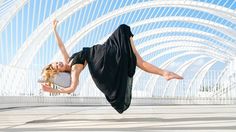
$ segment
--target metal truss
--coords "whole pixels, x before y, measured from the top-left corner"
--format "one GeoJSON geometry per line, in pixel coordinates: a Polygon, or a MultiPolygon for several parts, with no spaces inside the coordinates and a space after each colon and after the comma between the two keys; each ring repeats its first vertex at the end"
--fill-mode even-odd
{"type": "Polygon", "coordinates": [[[209,61],[207,62],[209,63],[207,63],[201,67],[198,71],[194,76],[190,83],[186,92],[186,95],[184,96],[188,97],[189,92],[193,84],[196,84],[194,85],[198,88],[200,88],[201,83],[203,80],[205,76],[209,70],[217,61],[218,60],[213,59],[209,61]],[[194,83],[194,81],[196,82],[197,80],[197,83],[194,83]]]}
{"type": "MultiPolygon", "coordinates": [[[[188,55],[197,55],[202,53],[196,52],[187,51],[181,54],[179,54],[167,60],[162,64],[159,66],[164,69],[168,67],[170,65],[176,60],[182,57],[184,57],[188,55]]],[[[161,76],[153,75],[149,80],[145,88],[146,89],[151,92],[148,93],[150,93],[150,97],[154,96],[153,95],[154,87],[157,81],[160,77],[161,76]]],[[[201,56],[194,57],[194,60],[205,58],[207,58],[207,56],[205,55],[199,55],[201,56]]],[[[188,63],[190,61],[189,59],[188,63]]]]}
{"type": "Polygon", "coordinates": [[[16,0],[18,1],[14,2],[13,6],[12,4],[11,6],[7,11],[3,13],[0,19],[0,34],[6,26],[6,25],[10,24],[9,23],[19,10],[26,4],[28,0],[16,0]]]}
{"type": "MultiPolygon", "coordinates": [[[[205,76],[211,67],[218,62],[228,63],[236,54],[236,47],[235,43],[236,39],[236,31],[226,24],[201,18],[193,18],[195,17],[185,16],[170,16],[146,19],[139,21],[134,21],[130,24],[131,28],[139,28],[145,25],[163,22],[167,23],[176,21],[189,23],[208,27],[222,34],[226,34],[224,36],[209,30],[205,31],[200,29],[182,28],[173,25],[173,27],[165,27],[158,29],[153,29],[148,31],[140,30],[140,33],[135,35],[134,41],[138,41],[145,38],[154,35],[158,35],[179,32],[182,34],[176,35],[169,35],[150,40],[145,40],[145,42],[136,46],[138,50],[142,50],[147,46],[152,46],[152,48],[141,52],[141,56],[144,57],[149,56],[159,50],[163,50],[164,51],[157,55],[147,60],[148,62],[152,62],[168,54],[177,54],[165,62],[161,64],[160,68],[166,68],[182,57],[185,57],[189,55],[199,55],[183,63],[174,72],[181,74],[185,73],[190,66],[199,59],[206,58],[213,58],[204,65],[199,67],[189,85],[186,94],[186,98],[190,95],[189,91],[196,82],[196,78],[202,82],[205,76]],[[195,37],[185,35],[186,32],[195,35],[195,37]],[[166,47],[170,50],[164,50],[166,47]]],[[[194,1],[169,0],[167,1],[145,1],[137,4],[125,5],[124,7],[118,8],[107,13],[103,12],[101,17],[96,18],[85,26],[66,41],[65,45],[69,52],[77,45],[79,41],[86,37],[90,32],[94,31],[97,27],[122,15],[126,15],[126,19],[128,13],[139,10],[163,7],[168,7],[188,9],[204,12],[218,16],[224,21],[228,21],[232,23],[236,23],[236,11],[225,7],[204,2],[194,1]]],[[[51,34],[52,33],[51,24],[52,19],[56,17],[60,22],[58,26],[69,18],[80,9],[96,0],[72,0],[52,14],[34,30],[34,31],[26,40],[18,50],[13,59],[11,60],[10,65],[14,67],[29,68],[34,58],[51,34]]],[[[27,0],[20,1],[18,0],[9,13],[0,18],[0,31],[1,33],[15,15],[27,2],[27,0]]],[[[149,91],[148,95],[153,97],[154,86],[160,77],[161,76],[152,76],[145,86],[145,91],[149,91]]],[[[16,86],[20,81],[20,75],[16,74],[16,76],[7,78],[1,86],[12,87],[16,86]],[[9,84],[15,77],[19,78],[14,84],[9,84]]],[[[225,89],[229,90],[234,88],[236,84],[233,84],[224,89],[216,90],[216,85],[226,73],[227,70],[223,70],[214,88],[215,95],[212,96],[222,95],[226,92],[225,89]]],[[[167,95],[167,91],[171,87],[173,91],[168,94],[175,95],[178,84],[175,80],[174,82],[168,82],[162,94],[162,98],[167,95]]],[[[138,68],[134,82],[134,87],[136,86],[143,72],[138,68]]],[[[58,58],[59,54],[59,50],[53,58],[58,58]]],[[[193,86],[197,88],[200,87],[200,83],[193,86]]],[[[18,72],[25,76],[27,72],[18,72]]],[[[109,35],[99,40],[104,41],[109,35]]],[[[7,71],[3,71],[4,75],[7,74],[7,71]]],[[[87,82],[91,80],[91,78],[87,78],[87,82]]],[[[90,15],[91,8],[88,14],[90,15]]]]}
{"type": "MultiPolygon", "coordinates": [[[[95,27],[100,25],[100,24],[105,22],[111,19],[116,16],[132,11],[142,9],[156,7],[178,7],[194,9],[208,12],[222,17],[223,18],[227,19],[227,20],[235,22],[235,19],[233,15],[235,12],[229,9],[211,4],[206,3],[202,4],[202,2],[197,2],[193,1],[189,2],[185,1],[181,2],[182,1],[175,1],[172,0],[168,1],[154,1],[144,2],[136,4],[130,6],[126,6],[123,8],[115,10],[101,17],[90,23],[86,26],[79,32],[74,35],[69,41],[71,45],[67,45],[67,47],[70,51],[75,44],[83,37],[89,32],[93,30],[95,27]]],[[[20,65],[20,61],[18,64],[17,62],[20,58],[28,55],[22,55],[23,53],[28,54],[28,50],[25,49],[29,49],[26,41],[26,46],[23,47],[20,53],[16,54],[16,56],[11,63],[11,65],[20,65]]],[[[38,44],[38,46],[33,46],[29,48],[31,49],[36,49],[36,53],[42,44],[38,44]]],[[[70,15],[71,15],[74,10],[78,9],[78,7],[71,7],[72,9],[66,14],[70,15]]],[[[40,37],[40,41],[44,42],[49,35],[45,34],[43,36],[47,37],[44,39],[40,37]]],[[[32,58],[28,58],[29,62],[31,62],[35,54],[31,53],[32,58]]],[[[66,16],[63,18],[65,18],[69,17],[65,14],[63,15],[59,13],[56,15],[60,16],[66,16]]],[[[50,30],[44,30],[45,32],[43,33],[51,33],[50,30]]],[[[42,32],[38,31],[37,30],[37,35],[42,32]]],[[[35,40],[30,37],[30,38],[33,39],[30,41],[35,40]]],[[[41,29],[43,28],[38,28],[41,29]]]]}
{"type": "Polygon", "coordinates": [[[79,0],[74,0],[65,5],[59,10],[55,12],[40,25],[28,38],[17,52],[11,62],[10,65],[13,66],[25,67],[26,68],[30,65],[34,57],[37,53],[38,51],[50,35],[52,32],[51,23],[54,16],[56,18],[61,21],[58,24],[58,26],[67,18],[71,15],[78,10],[94,1],[95,0],[83,0],[77,1],[79,0]],[[24,60],[21,59],[26,59],[27,57],[27,62],[26,64],[24,60]]]}

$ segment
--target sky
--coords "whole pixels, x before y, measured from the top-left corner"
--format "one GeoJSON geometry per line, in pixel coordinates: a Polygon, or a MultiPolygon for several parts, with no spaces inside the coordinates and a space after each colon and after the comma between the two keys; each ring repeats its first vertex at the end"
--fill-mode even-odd
{"type": "MultiPolygon", "coordinates": [[[[5,64],[9,63],[14,56],[17,51],[22,45],[24,42],[44,20],[52,16],[49,16],[63,5],[69,2],[68,0],[58,0],[46,1],[36,0],[32,0],[24,6],[24,8],[20,10],[8,25],[2,33],[1,37],[2,43],[2,52],[7,51],[6,58],[0,60],[1,63],[5,64]]],[[[83,39],[84,43],[89,46],[98,42],[101,37],[108,32],[112,32],[119,24],[124,23],[131,24],[136,21],[146,19],[157,17],[170,16],[186,16],[193,17],[200,16],[201,19],[205,18],[207,20],[215,21],[230,27],[232,28],[236,25],[221,19],[217,16],[209,14],[205,12],[201,12],[189,9],[183,9],[181,12],[179,8],[151,8],[153,9],[146,10],[146,9],[134,11],[121,16],[117,17],[106,23],[102,26],[95,30],[95,33],[92,32],[83,39]],[[94,36],[91,40],[90,34],[94,36]],[[128,16],[131,19],[124,19],[128,16]],[[109,28],[104,28],[104,26],[109,26],[109,28]]],[[[137,2],[139,1],[116,1],[108,2],[104,0],[102,1],[96,1],[91,4],[83,9],[78,11],[74,14],[69,19],[62,23],[58,29],[61,34],[62,38],[66,41],[83,27],[97,18],[108,12],[129,4],[137,2]],[[99,7],[108,7],[106,8],[97,8],[99,7]]],[[[146,30],[150,30],[150,28],[155,28],[170,27],[174,25],[178,27],[185,27],[195,29],[200,29],[209,32],[216,32],[217,36],[222,36],[228,39],[231,39],[224,34],[211,29],[205,26],[195,24],[179,22],[161,22],[140,26],[132,30],[137,34],[146,30]]],[[[208,0],[208,2],[220,5],[229,6],[233,9],[235,9],[236,5],[232,0],[225,1],[208,0]]],[[[45,43],[55,43],[54,39],[51,35],[45,43]]],[[[137,41],[137,45],[145,41],[150,38],[137,41]]],[[[58,49],[54,46],[52,52],[54,53],[58,49]]],[[[167,37],[170,33],[167,34],[163,34],[162,36],[166,35],[167,37]]],[[[46,49],[41,50],[45,50],[52,47],[45,47],[46,49]]],[[[188,34],[186,36],[192,36],[194,35],[188,34]]],[[[222,43],[218,43],[218,45],[223,45],[222,43]]],[[[52,56],[50,54],[46,56],[52,56]]],[[[157,35],[153,37],[158,37],[157,35]]],[[[203,38],[205,36],[200,36],[203,38]]]]}
{"type": "MultiPolygon", "coordinates": [[[[11,62],[15,55],[22,46],[26,40],[30,38],[35,31],[46,20],[56,17],[51,15],[69,2],[69,0],[31,0],[25,4],[23,8],[18,11],[0,34],[0,64],[7,65],[11,62]]],[[[110,34],[121,24],[124,23],[130,25],[143,20],[156,18],[180,16],[181,17],[198,18],[204,20],[212,21],[227,27],[232,30],[236,30],[236,23],[223,18],[217,14],[210,14],[207,12],[188,8],[172,7],[165,7],[158,7],[139,9],[117,16],[113,16],[110,20],[102,23],[95,28],[78,41],[70,54],[79,50],[83,47],[91,46],[97,44],[101,39],[110,34]]],[[[132,31],[135,36],[142,35],[142,32],[147,32],[154,29],[158,29],[162,30],[167,28],[171,28],[175,27],[188,29],[210,33],[225,40],[220,42],[206,35],[187,32],[178,31],[155,34],[135,40],[135,46],[141,45],[146,42],[153,39],[160,38],[169,37],[170,40],[176,36],[193,37],[199,38],[204,40],[206,45],[210,42],[218,46],[219,53],[223,54],[224,56],[229,52],[235,52],[235,49],[225,45],[225,42],[235,43],[235,39],[221,31],[198,23],[193,23],[186,21],[160,21],[158,22],[145,24],[132,28],[132,31]]],[[[64,21],[58,27],[58,31],[63,41],[67,43],[73,35],[98,18],[105,16],[110,12],[118,10],[120,8],[141,2],[149,2],[146,0],[95,0],[94,2],[78,10],[64,21]]],[[[48,38],[44,41],[35,41],[32,43],[36,44],[43,43],[43,45],[37,53],[33,60],[33,61],[29,68],[38,70],[51,61],[53,57],[59,50],[56,44],[53,34],[50,34],[48,38]]],[[[198,1],[207,2],[229,8],[235,11],[236,7],[236,2],[233,0],[196,0],[198,1]]],[[[198,68],[213,58],[210,57],[211,53],[205,54],[209,56],[201,59],[192,64],[185,76],[189,78],[194,76],[188,74],[192,72],[196,72],[198,68]]],[[[187,56],[178,59],[167,68],[170,70],[175,70],[182,64],[194,57],[198,57],[198,54],[195,54],[187,56]]],[[[170,53],[151,62],[156,65],[159,66],[167,60],[183,52],[182,50],[181,52],[170,53]]],[[[167,44],[172,45],[177,41],[164,41],[166,42],[161,42],[154,45],[147,46],[139,50],[140,54],[145,52],[160,45],[164,45],[167,44]]],[[[212,66],[211,70],[222,71],[226,66],[228,62],[219,61],[214,65],[212,66]]],[[[156,56],[159,54],[172,49],[173,47],[158,50],[150,54],[142,57],[146,60],[156,56]]],[[[0,14],[5,10],[4,2],[15,3],[9,0],[0,0],[0,14]]],[[[27,62],[27,58],[23,61],[27,62]]]]}

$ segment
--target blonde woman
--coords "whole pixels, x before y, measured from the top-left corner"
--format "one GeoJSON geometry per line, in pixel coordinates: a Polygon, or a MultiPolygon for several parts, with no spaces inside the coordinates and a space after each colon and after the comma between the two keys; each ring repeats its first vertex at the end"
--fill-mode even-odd
{"type": "Polygon", "coordinates": [[[129,107],[131,101],[132,79],[135,72],[136,66],[145,71],[151,73],[162,76],[167,80],[176,79],[183,79],[182,77],[172,72],[167,71],[159,68],[143,60],[137,51],[134,44],[133,39],[133,35],[131,31],[130,32],[130,27],[124,24],[120,25],[112,34],[104,44],[100,45],[100,44],[90,47],[86,47],[82,50],[74,54],[70,57],[66,50],[64,45],[56,30],[57,25],[58,21],[54,19],[53,24],[53,29],[57,43],[63,56],[63,62],[55,62],[50,64],[44,68],[42,72],[45,76],[45,79],[48,79],[58,72],[71,72],[71,84],[69,87],[61,89],[54,89],[49,86],[45,84],[42,84],[42,89],[47,92],[54,93],[70,93],[74,92],[77,87],[79,83],[79,77],[81,72],[86,66],[88,63],[88,67],[93,80],[98,88],[103,92],[107,100],[117,112],[122,113],[129,107]]]}

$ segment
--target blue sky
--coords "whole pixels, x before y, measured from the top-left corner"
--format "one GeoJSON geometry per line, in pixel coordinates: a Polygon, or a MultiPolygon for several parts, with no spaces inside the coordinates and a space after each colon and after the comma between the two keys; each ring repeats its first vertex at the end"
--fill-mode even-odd
{"type": "MultiPolygon", "coordinates": [[[[5,55],[0,57],[1,64],[6,64],[10,63],[15,54],[25,41],[37,27],[53,13],[62,6],[69,2],[69,0],[52,0],[48,1],[36,0],[30,0],[13,18],[1,34],[1,48],[0,52],[5,55]]],[[[229,27],[235,29],[236,24],[222,18],[216,15],[210,14],[206,12],[185,8],[157,7],[159,8],[142,9],[133,11],[116,17],[102,24],[89,33],[82,39],[78,43],[70,54],[79,50],[85,46],[91,46],[97,43],[100,39],[109,34],[121,23],[131,24],[144,19],[172,16],[184,16],[203,19],[216,22],[229,27]]],[[[113,1],[100,0],[92,3],[76,12],[67,19],[58,27],[58,31],[61,36],[63,41],[66,42],[77,32],[87,24],[104,15],[119,8],[140,2],[139,0],[133,1],[130,0],[126,1],[111,0],[113,1]]],[[[136,27],[132,30],[135,35],[152,29],[158,29],[170,27],[179,27],[193,29],[213,33],[217,36],[226,38],[229,41],[235,42],[231,37],[224,34],[220,31],[215,30],[203,25],[197,24],[193,24],[189,22],[172,22],[161,22],[148,24],[136,27]]],[[[53,56],[58,50],[53,34],[43,43],[45,43],[35,57],[31,67],[37,69],[50,62],[53,56]]],[[[144,42],[151,39],[168,36],[175,36],[179,34],[187,37],[189,36],[201,38],[212,42],[222,47],[225,47],[224,43],[216,42],[218,41],[202,35],[187,33],[175,32],[173,33],[166,33],[149,36],[136,41],[136,45],[142,44],[144,42]]],[[[232,0],[223,1],[213,0],[207,0],[208,2],[222,6],[229,7],[235,10],[236,8],[236,2],[232,0]]],[[[159,65],[165,61],[165,57],[169,58],[175,54],[169,55],[155,61],[154,64],[159,65]]],[[[222,63],[218,63],[215,67],[215,69],[221,69],[226,65],[222,63]]],[[[147,59],[155,55],[162,51],[158,51],[143,58],[147,59]]],[[[152,46],[148,46],[139,51],[143,52],[149,48],[153,48],[152,46]]],[[[178,61],[182,62],[189,57],[185,57],[178,61]]],[[[199,0],[205,2],[206,0],[199,0]]],[[[180,64],[177,61],[176,64],[180,64]]]]}
{"type": "MultiPolygon", "coordinates": [[[[52,14],[69,2],[69,0],[29,0],[22,9],[19,10],[0,34],[0,64],[7,65],[11,62],[15,55],[25,42],[38,28],[45,20],[53,18],[52,14]]],[[[204,11],[193,9],[190,7],[178,7],[160,6],[150,8],[138,9],[116,16],[112,16],[109,20],[98,25],[77,42],[70,54],[79,51],[83,47],[91,46],[97,44],[102,39],[113,32],[120,24],[124,23],[130,25],[145,20],[149,20],[154,18],[175,17],[200,18],[198,19],[214,22],[227,27],[233,30],[236,30],[236,23],[231,20],[225,19],[217,13],[215,14],[210,14],[204,11]]],[[[159,49],[143,57],[145,61],[175,48],[174,44],[178,42],[172,38],[180,36],[187,38],[197,38],[205,41],[201,44],[208,46],[210,42],[219,47],[216,50],[224,56],[229,52],[235,52],[234,48],[225,45],[227,41],[235,44],[235,37],[225,34],[222,30],[213,28],[199,23],[193,23],[189,21],[157,21],[159,22],[145,24],[134,27],[132,31],[135,36],[140,36],[144,32],[149,32],[155,29],[162,30],[169,28],[175,29],[179,28],[205,32],[209,33],[224,40],[220,42],[212,37],[201,34],[179,31],[165,32],[148,36],[135,40],[135,45],[138,46],[143,44],[151,40],[156,39],[169,38],[164,42],[160,42],[153,45],[146,46],[139,50],[140,54],[144,53],[149,50],[166,45],[170,45],[173,47],[159,49]]],[[[65,43],[69,41],[71,37],[83,29],[86,25],[90,24],[99,18],[103,17],[109,13],[109,12],[116,11],[127,6],[144,2],[148,3],[148,0],[95,0],[95,1],[72,14],[58,26],[58,32],[65,43]]],[[[173,71],[177,70],[179,67],[193,58],[201,55],[206,54],[206,57],[198,60],[188,67],[183,75],[186,79],[179,82],[187,86],[185,87],[177,87],[179,95],[184,94],[191,80],[196,74],[200,68],[212,59],[211,53],[203,52],[189,55],[177,59],[170,65],[166,69],[173,71]]],[[[31,44],[36,44],[43,43],[43,45],[34,57],[29,69],[40,73],[41,68],[50,62],[54,56],[59,50],[52,33],[45,41],[36,41],[31,44]]],[[[229,63],[219,61],[213,65],[205,77],[203,81],[210,81],[210,85],[214,84],[219,74],[229,63]],[[211,74],[215,74],[213,79],[211,74]]],[[[174,57],[185,52],[188,52],[187,47],[183,47],[180,51],[166,54],[161,57],[154,60],[151,63],[157,66],[161,65],[165,62],[174,57]]],[[[196,0],[198,1],[207,2],[229,8],[235,11],[236,7],[236,0],[196,0]]],[[[144,88],[148,85],[146,85],[153,76],[147,73],[143,73],[140,78],[137,79],[138,83],[134,88],[139,90],[144,88]]],[[[4,3],[15,3],[11,0],[0,0],[0,14],[2,15],[7,10],[4,3]]],[[[158,82],[154,87],[158,87],[154,91],[155,94],[162,94],[163,90],[167,83],[163,85],[158,82]]],[[[87,69],[81,77],[82,82],[89,76],[88,70],[87,69]]],[[[32,87],[36,88],[36,82],[31,79],[32,87]]],[[[189,44],[185,41],[177,41],[180,43],[189,44]]],[[[167,93],[172,93],[172,89],[168,89],[167,93]]],[[[22,63],[27,63],[27,56],[22,63]]],[[[15,66],[18,68],[25,68],[24,66],[20,67],[15,66]]],[[[161,81],[164,79],[162,78],[157,81],[161,81]]],[[[194,83],[198,83],[197,79],[194,83]]]]}

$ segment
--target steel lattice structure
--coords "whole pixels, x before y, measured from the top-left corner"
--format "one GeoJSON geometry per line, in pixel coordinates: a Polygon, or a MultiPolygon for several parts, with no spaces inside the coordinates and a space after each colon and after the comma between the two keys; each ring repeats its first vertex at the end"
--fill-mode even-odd
{"type": "MultiPolygon", "coordinates": [[[[236,31],[236,1],[232,0],[118,0],[53,0],[49,1],[37,0],[4,0],[0,2],[0,40],[0,95],[6,96],[13,95],[40,95],[41,93],[39,86],[36,81],[43,66],[53,61],[61,59],[60,53],[55,41],[52,31],[51,23],[54,18],[59,19],[58,31],[66,47],[70,54],[79,50],[83,47],[88,47],[97,44],[102,44],[119,25],[124,23],[130,25],[133,33],[136,47],[142,57],[147,61],[159,67],[173,71],[182,75],[186,78],[181,81],[166,81],[159,76],[149,74],[137,69],[133,86],[133,95],[137,97],[225,97],[236,97],[236,31]]],[[[103,96],[92,81],[87,68],[81,78],[78,90],[73,95],[90,97],[103,96]]]]}

